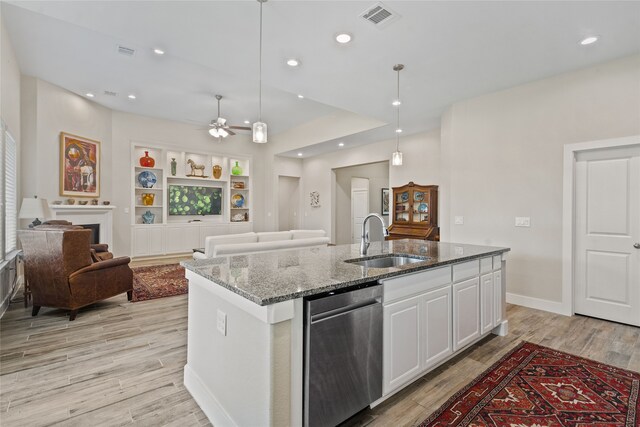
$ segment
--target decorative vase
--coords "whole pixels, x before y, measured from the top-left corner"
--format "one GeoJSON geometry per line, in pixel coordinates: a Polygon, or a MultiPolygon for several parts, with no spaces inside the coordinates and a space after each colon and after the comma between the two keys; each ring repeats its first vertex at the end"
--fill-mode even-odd
{"type": "Polygon", "coordinates": [[[145,156],[141,157],[139,161],[140,161],[140,165],[143,167],[149,167],[151,168],[155,166],[155,159],[149,156],[148,151],[145,151],[145,156]]]}
{"type": "Polygon", "coordinates": [[[171,171],[171,175],[174,176],[176,175],[177,167],[177,163],[175,158],[172,158],[171,160],[170,167],[171,171]]]}
{"type": "Polygon", "coordinates": [[[214,165],[213,167],[213,171],[212,172],[215,179],[220,179],[222,172],[222,167],[218,165],[214,165]]]}
{"type": "Polygon", "coordinates": [[[239,162],[237,161],[236,160],[235,165],[232,169],[232,174],[235,175],[242,175],[243,171],[243,169],[239,166],[239,162]]]}
{"type": "Polygon", "coordinates": [[[155,194],[153,193],[143,193],[141,197],[142,199],[142,204],[146,206],[150,206],[153,205],[155,194]]]}
{"type": "Polygon", "coordinates": [[[142,215],[142,219],[144,224],[153,224],[155,216],[152,212],[148,210],[142,215]]]}

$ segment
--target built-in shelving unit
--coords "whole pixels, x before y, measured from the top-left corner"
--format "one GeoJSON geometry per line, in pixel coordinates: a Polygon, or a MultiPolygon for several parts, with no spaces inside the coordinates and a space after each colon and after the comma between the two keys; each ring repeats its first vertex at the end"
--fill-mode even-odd
{"type": "MultiPolygon", "coordinates": [[[[221,154],[179,150],[174,148],[157,146],[144,143],[132,143],[131,153],[132,175],[131,222],[133,228],[132,239],[132,256],[153,256],[187,252],[194,248],[204,246],[204,237],[211,235],[252,231],[252,220],[251,189],[252,191],[251,157],[221,155],[221,154]],[[214,197],[221,193],[220,212],[214,215],[171,215],[169,195],[172,186],[197,187],[205,187],[212,193],[205,195],[214,197]],[[156,176],[157,182],[150,188],[144,188],[139,180],[140,174],[147,171],[156,176]],[[144,156],[146,151],[155,161],[153,167],[140,167],[140,158],[144,156]],[[147,206],[143,200],[143,195],[153,195],[153,203],[147,206]],[[143,216],[148,210],[151,214],[146,218],[153,217],[152,223],[145,223],[143,216]],[[221,166],[220,177],[214,177],[214,166],[221,166]],[[191,163],[197,167],[192,170],[191,163]],[[171,166],[175,159],[175,167],[171,166]]],[[[147,196],[147,203],[152,198],[147,196]]]]}

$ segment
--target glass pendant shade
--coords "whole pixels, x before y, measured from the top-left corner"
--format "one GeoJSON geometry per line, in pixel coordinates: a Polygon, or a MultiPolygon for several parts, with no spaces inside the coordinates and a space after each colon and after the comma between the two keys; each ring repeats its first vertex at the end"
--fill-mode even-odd
{"type": "Polygon", "coordinates": [[[263,122],[256,122],[254,123],[253,124],[253,142],[256,143],[267,143],[267,124],[263,122]]]}
{"type": "Polygon", "coordinates": [[[395,166],[401,166],[403,163],[403,153],[399,151],[397,151],[392,154],[392,165],[395,166]]]}

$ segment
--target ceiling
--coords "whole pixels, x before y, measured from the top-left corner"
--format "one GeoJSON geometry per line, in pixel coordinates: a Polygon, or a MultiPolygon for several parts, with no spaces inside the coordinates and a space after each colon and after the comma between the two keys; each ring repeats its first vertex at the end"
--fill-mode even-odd
{"type": "MultiPolygon", "coordinates": [[[[271,138],[277,145],[277,134],[342,109],[391,124],[359,135],[345,136],[345,147],[394,137],[395,109],[391,105],[396,89],[396,75],[392,68],[398,62],[406,65],[401,74],[401,124],[405,135],[436,128],[443,110],[456,101],[640,52],[640,2],[588,1],[544,2],[384,1],[384,5],[400,16],[393,22],[380,29],[358,16],[376,1],[270,1],[264,4],[263,120],[270,125],[271,138]],[[333,38],[339,31],[353,34],[352,43],[340,46],[333,38]],[[580,40],[593,33],[601,37],[597,43],[581,47],[580,40]],[[302,65],[293,69],[284,63],[290,57],[299,59],[302,65]]],[[[2,14],[23,73],[43,79],[79,94],[96,93],[94,101],[117,110],[205,125],[216,116],[215,93],[223,94],[222,114],[232,125],[257,120],[259,7],[257,1],[124,1],[2,2],[2,14]],[[118,44],[137,50],[133,58],[117,53],[118,44]],[[159,46],[167,53],[158,57],[151,50],[159,46]],[[102,95],[105,90],[118,92],[116,97],[102,95]],[[132,101],[125,96],[131,92],[138,97],[132,101]]],[[[313,155],[339,149],[334,139],[308,148],[313,155]]]]}

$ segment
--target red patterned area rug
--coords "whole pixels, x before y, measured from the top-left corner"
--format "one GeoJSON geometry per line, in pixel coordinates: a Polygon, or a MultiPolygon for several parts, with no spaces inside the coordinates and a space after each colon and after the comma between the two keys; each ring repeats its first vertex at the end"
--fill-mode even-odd
{"type": "Polygon", "coordinates": [[[178,264],[163,265],[140,267],[136,267],[132,268],[133,274],[133,295],[132,302],[136,302],[165,297],[186,294],[188,291],[188,281],[185,277],[185,269],[178,264]]]}
{"type": "Polygon", "coordinates": [[[640,423],[639,415],[640,409],[639,397],[640,374],[530,343],[524,342],[517,347],[468,385],[453,396],[441,407],[420,425],[422,426],[525,427],[565,427],[637,427],[640,423]]]}

